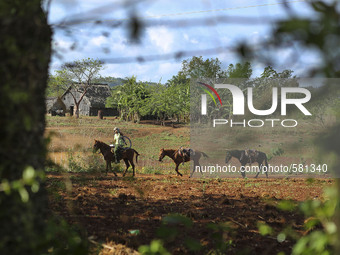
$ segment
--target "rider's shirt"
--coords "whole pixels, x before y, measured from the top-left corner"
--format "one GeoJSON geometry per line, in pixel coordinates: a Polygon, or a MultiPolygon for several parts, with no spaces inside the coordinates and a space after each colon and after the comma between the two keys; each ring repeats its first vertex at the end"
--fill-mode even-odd
{"type": "Polygon", "coordinates": [[[114,138],[115,142],[116,145],[120,145],[123,146],[124,144],[123,136],[119,133],[115,133],[117,134],[114,134],[114,138]]]}

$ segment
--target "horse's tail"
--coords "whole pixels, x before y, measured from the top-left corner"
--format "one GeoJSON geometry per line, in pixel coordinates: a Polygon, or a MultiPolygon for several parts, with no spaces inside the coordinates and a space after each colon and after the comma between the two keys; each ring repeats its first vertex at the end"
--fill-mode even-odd
{"type": "Polygon", "coordinates": [[[134,153],[136,153],[136,163],[138,163],[138,156],[140,155],[137,151],[133,149],[134,153]]]}
{"type": "Polygon", "coordinates": [[[206,153],[202,152],[201,152],[204,157],[209,158],[209,157],[206,153]]]}

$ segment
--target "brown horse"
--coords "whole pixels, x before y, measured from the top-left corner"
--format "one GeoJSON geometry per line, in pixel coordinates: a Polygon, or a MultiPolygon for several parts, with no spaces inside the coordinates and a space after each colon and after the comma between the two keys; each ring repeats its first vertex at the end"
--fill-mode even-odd
{"type": "MultiPolygon", "coordinates": [[[[104,157],[105,162],[106,160],[106,175],[108,172],[108,170],[112,170],[111,166],[111,162],[115,162],[115,156],[113,152],[111,151],[111,147],[107,144],[103,142],[97,140],[96,139],[93,147],[93,151],[95,152],[99,150],[102,154],[104,157]]],[[[137,159],[140,154],[135,150],[131,148],[130,148],[123,150],[121,154],[123,160],[124,160],[126,167],[125,171],[124,171],[123,175],[124,177],[127,171],[131,164],[133,171],[133,176],[135,176],[135,166],[133,160],[134,154],[136,154],[136,161],[137,163],[137,159]]],[[[113,172],[116,177],[118,175],[114,172],[113,172]]]]}
{"type": "Polygon", "coordinates": [[[246,174],[244,170],[246,164],[251,164],[255,162],[257,162],[259,167],[259,170],[256,175],[255,178],[257,178],[262,169],[263,166],[267,167],[266,168],[265,174],[268,179],[268,162],[266,154],[263,152],[254,150],[253,153],[255,154],[251,155],[247,155],[247,151],[245,150],[227,150],[227,153],[225,161],[226,165],[230,161],[232,157],[238,159],[241,164],[241,174],[244,179],[246,176],[246,174]]]}
{"type": "Polygon", "coordinates": [[[190,156],[191,157],[185,156],[183,157],[179,150],[171,149],[166,149],[162,148],[160,151],[159,157],[159,161],[163,161],[161,160],[166,156],[170,157],[174,162],[176,165],[175,171],[178,173],[176,174],[182,176],[182,175],[178,170],[179,165],[184,162],[189,162],[187,161],[193,160],[194,164],[194,169],[191,174],[189,178],[191,178],[193,174],[196,167],[196,166],[200,166],[199,161],[199,160],[202,156],[207,157],[209,156],[203,152],[197,151],[194,152],[194,155],[190,156]]]}

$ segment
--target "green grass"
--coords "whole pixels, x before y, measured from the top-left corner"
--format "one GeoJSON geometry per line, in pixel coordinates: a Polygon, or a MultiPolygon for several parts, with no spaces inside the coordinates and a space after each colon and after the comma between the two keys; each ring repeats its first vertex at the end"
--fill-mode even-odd
{"type": "MultiPolygon", "coordinates": [[[[68,159],[72,166],[72,171],[105,171],[105,163],[100,155],[90,156],[92,148],[92,141],[99,138],[108,144],[112,139],[113,127],[118,126],[132,141],[132,146],[141,154],[139,157],[140,165],[137,164],[137,170],[142,173],[159,174],[175,173],[174,169],[175,165],[169,158],[165,158],[162,163],[158,162],[159,152],[161,148],[177,149],[181,146],[190,147],[190,131],[189,127],[178,129],[165,128],[158,125],[139,124],[111,119],[100,120],[96,117],[81,117],[79,120],[72,117],[53,117],[47,116],[47,126],[53,129],[54,134],[50,137],[52,141],[60,141],[58,145],[51,147],[51,152],[69,152],[68,159]],[[83,156],[75,155],[76,152],[83,153],[83,156]],[[86,143],[80,143],[86,139],[90,141],[86,143]],[[144,167],[145,171],[140,169],[144,167]]],[[[200,145],[205,144],[207,148],[212,149],[204,151],[212,158],[219,158],[224,159],[225,155],[225,149],[241,149],[250,148],[259,150],[265,152],[267,156],[272,157],[270,162],[277,160],[288,163],[320,163],[315,156],[317,149],[314,139],[321,130],[301,121],[301,123],[294,129],[278,127],[277,128],[265,127],[260,129],[252,128],[229,128],[221,137],[221,132],[210,132],[208,139],[205,135],[210,129],[203,128],[197,132],[202,132],[202,135],[198,134],[192,146],[199,150],[200,145]],[[280,155],[274,155],[274,152],[279,148],[284,152],[280,155]],[[214,148],[220,148],[218,151],[214,148]]],[[[179,172],[189,174],[190,164],[186,163],[184,166],[180,165],[179,172]]],[[[213,178],[218,176],[208,176],[213,178]]]]}

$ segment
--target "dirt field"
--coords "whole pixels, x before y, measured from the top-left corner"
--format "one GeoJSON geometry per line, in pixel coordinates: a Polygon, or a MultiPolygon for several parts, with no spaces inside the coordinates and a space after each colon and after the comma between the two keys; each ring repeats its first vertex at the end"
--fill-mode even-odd
{"type": "MultiPolygon", "coordinates": [[[[277,207],[279,200],[290,199],[295,202],[303,201],[307,199],[322,199],[323,187],[331,185],[332,181],[325,179],[316,180],[309,182],[304,179],[226,179],[222,180],[208,179],[190,179],[186,177],[145,175],[140,175],[136,178],[126,177],[100,176],[89,174],[49,174],[47,184],[51,192],[50,203],[52,211],[66,218],[69,223],[73,224],[77,223],[84,227],[88,236],[97,242],[109,244],[123,244],[119,251],[128,254],[126,246],[136,250],[140,245],[149,244],[151,240],[157,238],[157,231],[161,226],[161,219],[168,215],[177,213],[190,218],[193,222],[193,226],[186,228],[181,225],[177,226],[179,234],[173,238],[169,238],[165,245],[172,254],[190,254],[183,243],[187,237],[197,240],[204,246],[199,253],[206,254],[216,246],[214,235],[217,231],[208,227],[210,223],[224,223],[229,227],[222,234],[223,240],[229,243],[227,250],[229,254],[276,254],[281,251],[290,254],[294,241],[289,237],[282,242],[278,242],[276,236],[288,226],[302,234],[304,217],[295,211],[281,211],[277,207]],[[275,232],[267,236],[260,235],[258,228],[259,222],[269,224],[275,232]],[[133,230],[138,230],[138,235],[132,234],[133,230]]],[[[112,250],[106,249],[108,254],[112,250]]]]}
{"type": "MultiPolygon", "coordinates": [[[[163,127],[144,123],[139,125],[111,120],[101,120],[86,118],[78,120],[63,118],[49,118],[46,136],[50,137],[49,156],[52,162],[60,165],[61,169],[52,169],[47,175],[47,186],[49,194],[51,212],[63,217],[71,224],[79,224],[85,231],[92,244],[91,253],[96,254],[134,254],[141,245],[146,245],[155,239],[163,240],[165,248],[172,254],[278,254],[290,254],[296,238],[306,233],[303,224],[306,219],[297,209],[285,210],[277,209],[283,201],[289,200],[291,204],[296,205],[305,200],[323,199],[323,189],[332,185],[332,179],[307,179],[288,176],[284,178],[254,179],[229,178],[189,179],[189,163],[179,167],[184,177],[175,176],[174,165],[170,158],[158,163],[158,155],[160,148],[177,148],[182,145],[188,146],[190,138],[189,128],[183,125],[163,127]],[[127,176],[115,178],[112,173],[104,174],[104,162],[101,155],[92,153],[93,140],[98,139],[109,143],[112,138],[113,126],[119,126],[133,141],[133,147],[141,154],[137,167],[137,176],[133,178],[130,170],[127,176]],[[260,234],[259,227],[264,224],[273,229],[265,235],[260,234]],[[175,220],[166,221],[170,214],[175,220]],[[218,248],[224,253],[217,253],[218,248]]],[[[270,147],[275,147],[281,140],[283,148],[290,146],[281,138],[272,136],[264,146],[264,151],[268,151],[270,147]]],[[[303,147],[293,160],[309,159],[311,152],[303,147]]],[[[272,158],[278,162],[286,161],[286,157],[294,157],[294,155],[285,154],[272,158]]],[[[300,136],[299,130],[293,135],[300,136]]],[[[314,148],[309,143],[310,151],[314,148]]]]}

